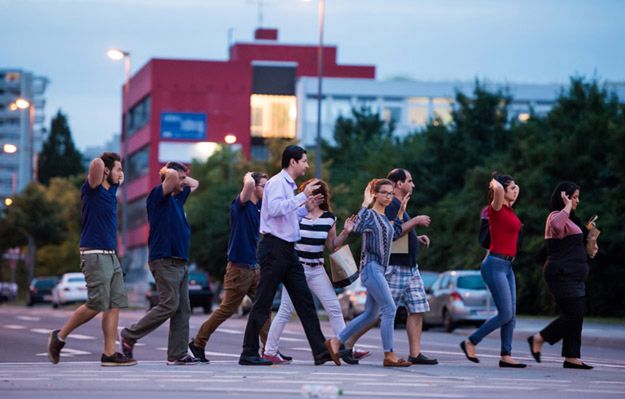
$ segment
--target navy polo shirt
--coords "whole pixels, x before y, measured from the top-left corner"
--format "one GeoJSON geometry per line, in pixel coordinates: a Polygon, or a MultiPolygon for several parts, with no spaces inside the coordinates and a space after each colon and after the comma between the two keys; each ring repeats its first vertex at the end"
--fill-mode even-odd
{"type": "MultiPolygon", "coordinates": [[[[408,234],[408,254],[391,254],[389,265],[396,265],[410,267],[415,267],[417,264],[417,259],[419,252],[419,243],[415,229],[413,227],[408,234]]],[[[394,196],[392,202],[385,209],[385,214],[389,220],[394,220],[397,216],[402,202],[394,196]]],[[[404,212],[403,217],[403,222],[409,221],[410,217],[407,212],[404,212]]]]}
{"type": "Polygon", "coordinates": [[[190,230],[183,207],[191,191],[189,187],[184,187],[183,191],[176,195],[171,194],[164,196],[162,184],[160,184],[152,189],[146,201],[148,221],[149,223],[149,237],[148,241],[149,253],[149,261],[164,258],[174,257],[189,260],[190,234],[190,230]]]}
{"type": "Polygon", "coordinates": [[[247,265],[253,269],[257,267],[257,257],[256,252],[259,235],[260,216],[262,201],[259,201],[255,204],[251,201],[242,204],[238,195],[230,205],[230,217],[231,231],[228,246],[228,260],[234,263],[247,265]]]}
{"type": "Polygon", "coordinates": [[[109,250],[116,250],[118,221],[117,210],[117,199],[116,195],[119,185],[111,185],[107,191],[102,185],[92,188],[86,180],[80,189],[82,205],[82,227],[80,239],[80,248],[87,248],[109,250]]]}

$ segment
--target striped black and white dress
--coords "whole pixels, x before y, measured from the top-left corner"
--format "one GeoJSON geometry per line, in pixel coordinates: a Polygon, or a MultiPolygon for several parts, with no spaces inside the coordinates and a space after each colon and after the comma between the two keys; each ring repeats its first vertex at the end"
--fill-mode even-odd
{"type": "Polygon", "coordinates": [[[336,215],[326,210],[321,216],[315,219],[311,219],[306,217],[301,219],[300,224],[300,229],[301,239],[295,246],[300,261],[302,265],[311,267],[324,265],[324,252],[325,244],[328,234],[332,227],[336,222],[336,215]]]}

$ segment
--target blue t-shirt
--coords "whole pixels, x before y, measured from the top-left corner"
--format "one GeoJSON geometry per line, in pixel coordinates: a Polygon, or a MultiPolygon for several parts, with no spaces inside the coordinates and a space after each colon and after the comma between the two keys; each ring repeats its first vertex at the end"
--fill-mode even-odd
{"type": "Polygon", "coordinates": [[[183,207],[190,193],[190,187],[184,187],[183,191],[176,195],[170,194],[166,196],[163,195],[163,189],[162,184],[160,184],[152,189],[146,201],[148,221],[149,223],[149,237],[148,241],[149,253],[149,261],[164,258],[174,257],[189,260],[190,234],[190,230],[183,207]]]}
{"type": "MultiPolygon", "coordinates": [[[[389,265],[396,265],[410,267],[415,267],[417,264],[417,259],[419,252],[419,243],[415,229],[413,227],[408,234],[408,254],[391,254],[389,265]]],[[[389,220],[393,220],[396,218],[401,206],[401,201],[394,196],[392,202],[385,209],[385,214],[389,220]]],[[[408,221],[410,217],[407,212],[404,212],[402,221],[404,222],[408,221]]]]}
{"type": "Polygon", "coordinates": [[[116,193],[119,185],[111,185],[107,191],[101,184],[95,188],[91,188],[87,180],[81,187],[82,215],[82,227],[80,239],[80,248],[87,248],[109,250],[116,250],[118,221],[117,210],[117,200],[116,193]]]}
{"type": "Polygon", "coordinates": [[[242,204],[238,195],[235,200],[231,202],[230,213],[230,217],[231,231],[228,246],[228,260],[234,263],[247,265],[253,269],[257,267],[257,257],[256,252],[259,235],[260,216],[262,201],[259,201],[255,204],[251,201],[242,204]]]}

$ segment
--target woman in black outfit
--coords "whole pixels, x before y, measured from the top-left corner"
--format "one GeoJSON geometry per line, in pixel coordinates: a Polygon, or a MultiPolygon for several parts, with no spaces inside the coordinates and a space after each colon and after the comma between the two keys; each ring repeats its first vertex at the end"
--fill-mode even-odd
{"type": "Polygon", "coordinates": [[[544,268],[544,275],[549,289],[554,296],[560,310],[560,316],[541,331],[527,338],[531,353],[536,361],[540,363],[541,347],[545,341],[551,345],[563,340],[562,352],[564,368],[585,369],[594,368],[580,360],[581,335],[585,305],[585,283],[587,279],[589,268],[585,243],[588,230],[581,223],[575,213],[579,200],[580,188],[574,182],[560,182],[551,196],[551,211],[546,222],[545,233],[548,255],[544,268]]]}

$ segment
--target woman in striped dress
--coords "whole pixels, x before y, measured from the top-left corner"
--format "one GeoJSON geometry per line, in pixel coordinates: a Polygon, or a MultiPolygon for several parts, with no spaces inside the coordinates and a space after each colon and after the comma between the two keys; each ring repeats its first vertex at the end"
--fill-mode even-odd
{"type": "MultiPolygon", "coordinates": [[[[300,229],[301,239],[295,246],[300,262],[303,266],[308,286],[313,294],[319,299],[328,316],[335,334],[339,333],[345,326],[344,320],[339,302],[331,282],[324,268],[324,245],[331,252],[341,246],[352,230],[355,219],[355,215],[346,220],[343,231],[337,236],[336,229],[336,217],[332,212],[329,188],[326,182],[319,180],[320,187],[313,194],[323,194],[324,201],[320,204],[312,206],[307,216],[300,220],[300,229]]],[[[290,364],[291,358],[280,353],[278,347],[280,338],[286,325],[290,320],[294,312],[294,306],[287,292],[283,286],[280,307],[272,322],[268,335],[263,358],[270,360],[275,364],[290,364]]],[[[300,188],[300,192],[310,181],[303,182],[300,188]]]]}
{"type": "Polygon", "coordinates": [[[394,185],[389,179],[373,179],[365,189],[362,207],[357,215],[357,220],[354,227],[354,232],[362,234],[361,269],[361,279],[363,286],[367,288],[367,297],[364,312],[353,320],[337,337],[331,339],[332,348],[338,351],[344,342],[373,322],[381,314],[380,332],[384,351],[383,367],[408,367],[412,363],[397,357],[393,349],[393,332],[396,307],[387,281],[384,274],[390,258],[392,241],[400,237],[402,233],[402,218],[410,195],[404,196],[397,217],[394,221],[389,221],[385,214],[385,208],[392,202],[394,185]]]}

